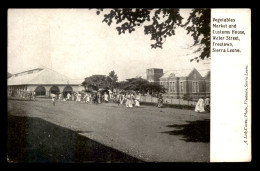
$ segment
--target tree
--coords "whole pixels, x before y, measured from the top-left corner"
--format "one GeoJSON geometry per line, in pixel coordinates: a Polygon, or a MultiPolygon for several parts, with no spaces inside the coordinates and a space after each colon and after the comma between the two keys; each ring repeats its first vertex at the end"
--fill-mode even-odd
{"type": "Polygon", "coordinates": [[[210,58],[210,21],[211,15],[210,17],[211,12],[210,9],[192,9],[192,11],[187,21],[184,25],[187,31],[187,34],[191,34],[194,40],[194,42],[193,46],[200,45],[201,45],[195,52],[201,51],[202,48],[202,51],[199,57],[194,57],[196,58],[190,60],[192,61],[195,59],[196,59],[198,63],[200,59],[204,60],[202,59],[210,58]]]}
{"type": "Polygon", "coordinates": [[[99,90],[100,88],[104,89],[108,89],[109,87],[108,88],[107,76],[103,75],[93,75],[89,77],[86,77],[83,83],[82,84],[86,90],[86,88],[89,88],[95,90],[99,90]]]}
{"type": "Polygon", "coordinates": [[[109,89],[113,90],[116,86],[117,88],[118,78],[118,77],[114,70],[110,72],[108,76],[104,75],[94,75],[85,78],[84,82],[82,82],[82,87],[83,85],[86,91],[87,87],[88,89],[99,90],[100,88],[103,89],[109,89]]]}
{"type": "Polygon", "coordinates": [[[128,79],[125,81],[120,82],[120,84],[119,88],[126,90],[131,90],[138,91],[142,93],[147,93],[149,90],[149,92],[160,93],[160,92],[162,93],[164,92],[164,88],[160,85],[153,83],[151,83],[144,79],[140,78],[130,78],[132,79],[128,79]]]}
{"type": "Polygon", "coordinates": [[[161,85],[154,83],[150,83],[148,88],[149,92],[154,93],[165,93],[165,91],[166,89],[161,85]]]}
{"type": "Polygon", "coordinates": [[[112,92],[114,88],[118,86],[117,85],[118,78],[117,73],[116,75],[114,70],[110,72],[107,78],[107,81],[109,85],[107,85],[111,88],[112,92]]]}
{"type": "MultiPolygon", "coordinates": [[[[151,48],[162,48],[163,43],[165,42],[168,37],[175,35],[175,29],[178,27],[183,27],[187,30],[187,34],[191,34],[194,40],[193,46],[202,45],[193,53],[201,52],[199,56],[194,58],[198,61],[210,57],[210,9],[193,9],[186,23],[182,25],[182,17],[178,8],[174,9],[168,8],[159,9],[147,8],[144,9],[140,8],[117,8],[109,10],[111,11],[107,14],[104,14],[104,18],[102,22],[106,23],[110,26],[113,21],[116,21],[118,34],[124,34],[127,32],[132,33],[138,27],[144,24],[144,34],[151,34],[151,40],[155,40],[155,43],[151,44],[151,48]]],[[[96,13],[99,15],[104,9],[98,9],[96,13]]]]}

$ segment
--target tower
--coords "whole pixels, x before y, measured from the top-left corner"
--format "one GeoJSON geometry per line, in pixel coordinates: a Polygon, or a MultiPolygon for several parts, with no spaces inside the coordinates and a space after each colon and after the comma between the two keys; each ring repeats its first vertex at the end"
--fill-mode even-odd
{"type": "Polygon", "coordinates": [[[163,69],[155,68],[149,68],[151,69],[147,69],[146,72],[147,76],[147,80],[150,82],[154,82],[159,84],[159,79],[163,74],[163,69]]]}

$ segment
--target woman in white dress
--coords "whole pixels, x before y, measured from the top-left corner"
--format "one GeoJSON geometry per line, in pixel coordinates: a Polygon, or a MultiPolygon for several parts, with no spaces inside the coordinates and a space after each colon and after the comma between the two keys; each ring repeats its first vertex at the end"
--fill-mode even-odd
{"type": "Polygon", "coordinates": [[[77,97],[76,101],[79,102],[81,101],[81,94],[79,93],[77,93],[77,97]]]}
{"type": "Polygon", "coordinates": [[[140,106],[140,94],[137,94],[135,98],[135,106],[138,107],[140,106]]]}
{"type": "Polygon", "coordinates": [[[67,99],[65,100],[70,100],[71,95],[70,94],[69,92],[67,95],[67,99]]]}
{"type": "Polygon", "coordinates": [[[63,99],[62,98],[62,93],[60,93],[59,96],[59,100],[63,99]]]}
{"type": "Polygon", "coordinates": [[[51,93],[51,95],[50,95],[52,99],[52,103],[54,107],[55,105],[55,101],[57,97],[56,94],[51,93]]]}
{"type": "Polygon", "coordinates": [[[135,99],[133,94],[131,92],[130,97],[130,103],[129,107],[133,107],[135,104],[135,99]]]}
{"type": "Polygon", "coordinates": [[[122,93],[120,96],[120,104],[123,104],[125,97],[124,93],[123,95],[122,93]]]}
{"type": "Polygon", "coordinates": [[[88,92],[86,95],[86,102],[89,103],[90,101],[90,94],[88,92]]]}
{"type": "Polygon", "coordinates": [[[205,112],[204,107],[204,102],[203,98],[200,98],[197,103],[195,108],[195,112],[205,112]]]}
{"type": "Polygon", "coordinates": [[[128,107],[129,107],[131,101],[130,100],[130,96],[129,92],[126,96],[126,104],[125,102],[127,108],[128,107]]]}
{"type": "Polygon", "coordinates": [[[108,103],[108,94],[106,92],[104,95],[104,99],[105,103],[108,103]]]}

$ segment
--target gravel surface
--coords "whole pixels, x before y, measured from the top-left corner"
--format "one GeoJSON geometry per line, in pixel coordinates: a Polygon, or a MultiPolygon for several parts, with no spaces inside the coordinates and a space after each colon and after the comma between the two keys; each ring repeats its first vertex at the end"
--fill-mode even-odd
{"type": "MultiPolygon", "coordinates": [[[[38,99],[36,101],[8,100],[8,114],[15,116],[24,116],[42,119],[58,126],[66,128],[82,136],[99,143],[100,144],[128,155],[141,161],[150,162],[210,162],[209,126],[210,120],[210,113],[197,113],[192,110],[177,109],[171,108],[157,108],[153,106],[142,106],[138,108],[127,108],[124,106],[111,103],[94,105],[90,104],[78,103],[70,101],[58,101],[54,107],[49,99],[38,99]]],[[[68,141],[65,136],[62,141],[68,141]]]]}

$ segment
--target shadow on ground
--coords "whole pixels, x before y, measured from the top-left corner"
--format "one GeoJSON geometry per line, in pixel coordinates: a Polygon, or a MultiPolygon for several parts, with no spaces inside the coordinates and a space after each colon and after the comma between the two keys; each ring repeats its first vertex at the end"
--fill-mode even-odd
{"type": "MultiPolygon", "coordinates": [[[[76,163],[89,162],[142,162],[141,160],[137,159],[119,151],[103,145],[86,137],[82,136],[71,130],[56,125],[39,118],[14,116],[8,113],[8,128],[7,151],[8,158],[13,162],[48,162],[71,163],[78,162],[76,163]]],[[[84,133],[92,133],[87,131],[84,133]]]]}
{"type": "Polygon", "coordinates": [[[206,120],[191,121],[187,121],[186,120],[187,124],[177,125],[178,124],[171,125],[167,125],[167,127],[174,128],[176,128],[172,131],[168,131],[164,132],[161,133],[166,133],[172,135],[181,135],[183,140],[187,142],[198,142],[209,143],[210,141],[210,120],[208,119],[204,119],[206,120]]]}
{"type": "MultiPolygon", "coordinates": [[[[8,100],[23,101],[35,101],[32,99],[24,98],[14,97],[8,97],[8,100]]],[[[34,100],[37,101],[37,99],[34,100]]]]}

